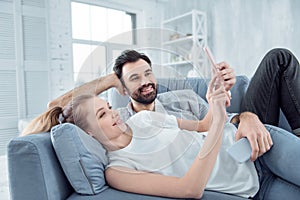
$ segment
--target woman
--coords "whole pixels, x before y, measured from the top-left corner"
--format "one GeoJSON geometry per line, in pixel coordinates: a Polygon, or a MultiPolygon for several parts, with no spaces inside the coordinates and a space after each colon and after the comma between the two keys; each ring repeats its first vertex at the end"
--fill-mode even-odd
{"type": "MultiPolygon", "coordinates": [[[[224,127],[226,115],[225,104],[229,104],[229,98],[222,85],[215,91],[213,85],[217,82],[215,77],[209,85],[210,96],[209,103],[212,110],[213,118],[208,133],[199,133],[194,131],[199,129],[198,123],[194,121],[178,119],[169,115],[147,111],[141,111],[124,123],[120,119],[118,113],[111,110],[107,102],[94,96],[82,96],[76,99],[64,109],[58,108],[53,108],[36,121],[42,124],[48,121],[50,127],[58,123],[70,122],[76,124],[101,143],[107,150],[110,161],[105,173],[108,184],[113,187],[125,191],[153,195],[182,198],[201,198],[204,189],[206,189],[238,195],[244,197],[254,197],[258,199],[279,199],[275,191],[279,187],[288,199],[297,199],[300,195],[300,175],[295,167],[290,169],[291,165],[300,166],[300,152],[292,150],[300,147],[300,140],[288,133],[285,137],[281,132],[286,133],[281,129],[269,127],[275,144],[269,152],[263,155],[254,163],[249,161],[239,165],[226,154],[226,148],[233,144],[236,127],[227,123],[224,127]],[[276,140],[285,140],[285,146],[276,145],[276,140]],[[283,155],[293,152],[294,157],[290,159],[283,155]],[[188,129],[186,131],[180,129],[188,129]]],[[[32,130],[35,132],[48,131],[46,126],[41,130],[32,130]]]]}

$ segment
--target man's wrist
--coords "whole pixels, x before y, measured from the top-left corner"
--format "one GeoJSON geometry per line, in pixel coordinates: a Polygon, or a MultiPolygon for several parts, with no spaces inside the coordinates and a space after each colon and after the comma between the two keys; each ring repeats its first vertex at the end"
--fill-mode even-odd
{"type": "Polygon", "coordinates": [[[256,114],[252,113],[253,112],[245,111],[247,112],[243,112],[239,115],[239,119],[240,121],[247,118],[254,118],[252,117],[257,118],[258,118],[256,114]]]}

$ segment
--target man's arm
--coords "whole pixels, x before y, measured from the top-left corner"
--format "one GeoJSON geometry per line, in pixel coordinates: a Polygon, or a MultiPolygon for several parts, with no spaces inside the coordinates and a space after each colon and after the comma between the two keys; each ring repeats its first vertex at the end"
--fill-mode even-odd
{"type": "Polygon", "coordinates": [[[269,150],[273,144],[270,134],[265,127],[254,113],[248,112],[244,112],[232,118],[231,123],[239,124],[237,132],[234,139],[238,140],[242,138],[243,137],[247,137],[250,143],[252,150],[251,159],[252,161],[256,160],[259,156],[263,154],[269,150]]]}
{"type": "Polygon", "coordinates": [[[124,96],[124,90],[120,80],[118,78],[114,73],[108,75],[101,77],[89,82],[84,84],[69,91],[63,95],[55,99],[48,103],[47,107],[50,108],[56,106],[64,107],[73,98],[77,96],[88,94],[95,95],[97,95],[106,90],[112,87],[116,87],[116,88],[122,96],[123,94],[124,96]]]}

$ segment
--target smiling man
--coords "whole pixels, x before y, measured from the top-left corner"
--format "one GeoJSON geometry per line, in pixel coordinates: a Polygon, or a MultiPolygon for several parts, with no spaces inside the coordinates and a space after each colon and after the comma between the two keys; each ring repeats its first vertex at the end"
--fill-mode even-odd
{"type": "MultiPolygon", "coordinates": [[[[251,82],[247,92],[243,108],[244,112],[233,118],[231,122],[239,122],[236,140],[247,136],[252,148],[251,160],[256,160],[261,155],[268,151],[272,145],[272,140],[269,133],[266,129],[263,124],[271,122],[272,125],[278,125],[279,113],[279,108],[282,108],[288,118],[290,124],[292,123],[293,130],[299,130],[300,124],[300,94],[299,90],[300,80],[299,63],[293,54],[289,51],[285,49],[274,49],[265,56],[251,82]],[[276,87],[269,87],[274,84],[285,86],[289,82],[288,89],[283,89],[276,87]],[[272,116],[272,122],[265,115],[263,110],[267,110],[268,116],[272,116]],[[287,106],[276,103],[278,99],[282,99],[281,103],[287,106]],[[266,90],[259,90],[264,87],[266,90]],[[285,95],[286,92],[292,95],[285,95]],[[296,109],[289,109],[292,107],[296,109]]],[[[114,67],[114,73],[104,76],[78,87],[53,101],[48,104],[48,108],[57,105],[64,106],[75,96],[86,94],[93,94],[97,95],[110,88],[115,87],[121,95],[128,94],[131,100],[127,107],[119,109],[120,115],[125,122],[129,117],[142,110],[149,110],[159,112],[166,112],[180,118],[195,120],[195,116],[199,120],[204,132],[208,129],[211,121],[211,115],[206,102],[194,92],[190,90],[183,90],[168,92],[157,95],[157,83],[151,67],[151,61],[147,56],[134,50],[126,50],[116,59],[114,67]]],[[[224,85],[227,91],[235,84],[236,80],[234,71],[226,62],[222,62],[217,65],[224,80],[224,85]]],[[[210,94],[207,94],[208,100],[210,94]]]]}

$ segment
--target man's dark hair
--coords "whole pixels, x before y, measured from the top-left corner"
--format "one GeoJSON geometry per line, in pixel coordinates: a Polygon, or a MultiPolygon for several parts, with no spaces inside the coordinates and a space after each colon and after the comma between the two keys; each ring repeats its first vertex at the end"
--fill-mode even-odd
{"type": "Polygon", "coordinates": [[[132,50],[126,50],[121,53],[121,54],[115,61],[115,63],[113,69],[119,79],[121,79],[122,75],[122,69],[125,64],[129,62],[135,62],[140,59],[142,59],[148,63],[151,67],[151,62],[150,60],[145,54],[137,52],[138,51],[132,50]]]}

